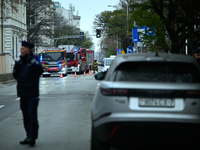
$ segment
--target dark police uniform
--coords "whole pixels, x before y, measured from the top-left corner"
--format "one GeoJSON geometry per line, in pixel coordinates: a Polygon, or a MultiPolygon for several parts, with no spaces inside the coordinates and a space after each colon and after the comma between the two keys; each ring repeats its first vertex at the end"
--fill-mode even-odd
{"type": "MultiPolygon", "coordinates": [[[[39,128],[37,116],[37,109],[39,101],[39,78],[43,71],[43,69],[42,65],[34,55],[32,52],[30,52],[24,56],[20,56],[20,61],[16,62],[14,67],[13,74],[14,78],[17,79],[17,94],[19,98],[20,96],[20,107],[22,111],[24,123],[24,127],[26,131],[27,137],[24,141],[20,142],[20,144],[30,144],[27,139],[33,139],[34,143],[31,143],[33,147],[35,143],[35,139],[39,138],[38,137],[38,128],[39,128]]],[[[34,45],[30,43],[26,42],[22,42],[22,46],[33,48],[34,45]]]]}

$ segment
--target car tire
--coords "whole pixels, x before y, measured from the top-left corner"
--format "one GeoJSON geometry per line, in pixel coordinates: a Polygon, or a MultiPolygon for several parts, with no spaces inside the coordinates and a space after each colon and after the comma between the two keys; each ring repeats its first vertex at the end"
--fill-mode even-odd
{"type": "Polygon", "coordinates": [[[108,145],[106,145],[100,142],[95,132],[93,125],[92,124],[91,135],[91,143],[90,150],[110,150],[110,146],[108,145]]]}

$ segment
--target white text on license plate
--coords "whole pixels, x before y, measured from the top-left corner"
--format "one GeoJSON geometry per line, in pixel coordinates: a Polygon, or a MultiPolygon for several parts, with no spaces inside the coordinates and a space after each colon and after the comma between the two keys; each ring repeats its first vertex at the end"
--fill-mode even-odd
{"type": "Polygon", "coordinates": [[[139,106],[142,107],[174,107],[175,105],[175,103],[173,99],[169,99],[157,98],[139,98],[139,106]]]}

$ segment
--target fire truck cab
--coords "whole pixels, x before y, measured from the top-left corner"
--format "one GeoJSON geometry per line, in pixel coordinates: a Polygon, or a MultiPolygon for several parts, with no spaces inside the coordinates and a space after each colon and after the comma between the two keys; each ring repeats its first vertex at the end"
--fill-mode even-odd
{"type": "Polygon", "coordinates": [[[67,57],[66,55],[68,66],[68,72],[72,72],[83,73],[84,71],[87,72],[92,69],[93,69],[94,53],[94,51],[90,50],[86,50],[85,48],[81,48],[78,50],[74,50],[74,49],[67,53],[67,57]]]}
{"type": "Polygon", "coordinates": [[[67,76],[68,73],[67,68],[66,50],[64,49],[60,50],[60,49],[56,50],[43,50],[41,54],[40,55],[40,59],[42,63],[44,68],[43,77],[50,77],[52,75],[61,75],[61,72],[63,76],[67,76]]]}

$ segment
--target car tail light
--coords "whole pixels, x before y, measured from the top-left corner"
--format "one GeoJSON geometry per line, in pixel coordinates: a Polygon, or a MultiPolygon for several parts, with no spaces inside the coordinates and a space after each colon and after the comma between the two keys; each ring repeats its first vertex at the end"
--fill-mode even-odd
{"type": "Polygon", "coordinates": [[[124,95],[128,94],[128,90],[126,89],[107,89],[101,88],[101,93],[104,95],[124,95]]]}
{"type": "Polygon", "coordinates": [[[106,113],[100,116],[99,118],[102,118],[110,115],[111,113],[112,112],[107,112],[109,113],[106,113]]]}
{"type": "Polygon", "coordinates": [[[102,88],[100,89],[102,94],[108,96],[126,96],[143,97],[154,97],[167,98],[165,97],[174,98],[199,98],[200,96],[200,90],[172,90],[154,89],[124,89],[102,88]]]}

